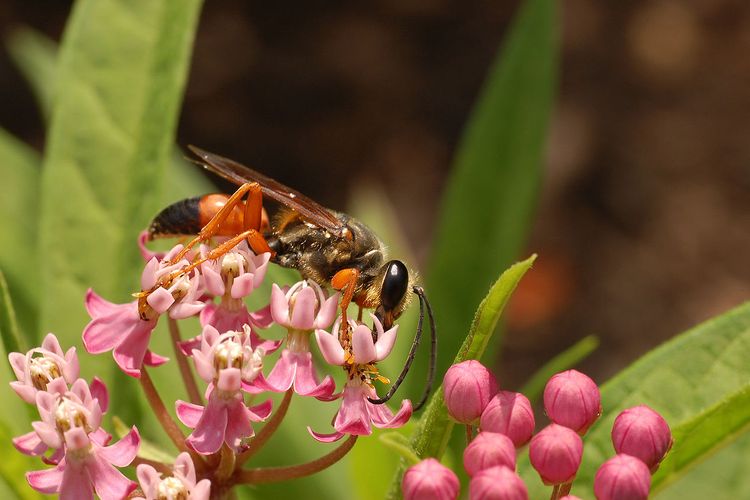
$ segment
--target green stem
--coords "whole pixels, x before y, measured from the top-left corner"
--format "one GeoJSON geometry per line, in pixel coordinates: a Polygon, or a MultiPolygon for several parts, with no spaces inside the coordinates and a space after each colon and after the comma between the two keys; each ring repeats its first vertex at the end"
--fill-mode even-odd
{"type": "Polygon", "coordinates": [[[168,325],[177,364],[187,392],[190,402],[197,405],[203,405],[202,397],[196,383],[195,378],[189,365],[187,358],[181,350],[178,344],[182,341],[178,324],[175,320],[170,317],[168,319],[168,325]]]}
{"type": "Polygon", "coordinates": [[[310,462],[293,466],[260,468],[236,471],[234,477],[234,484],[255,484],[273,482],[277,482],[309,476],[325,469],[337,462],[347,454],[355,444],[357,437],[352,435],[341,445],[330,453],[310,462]]]}

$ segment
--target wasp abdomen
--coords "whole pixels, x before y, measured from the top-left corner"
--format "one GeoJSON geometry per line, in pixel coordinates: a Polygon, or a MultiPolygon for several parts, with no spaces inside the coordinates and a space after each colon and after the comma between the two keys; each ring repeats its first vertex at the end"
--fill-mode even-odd
{"type": "Polygon", "coordinates": [[[192,235],[198,234],[202,228],[200,208],[202,197],[192,197],[173,203],[162,210],[153,220],[149,228],[149,235],[151,239],[165,237],[192,235]]]}

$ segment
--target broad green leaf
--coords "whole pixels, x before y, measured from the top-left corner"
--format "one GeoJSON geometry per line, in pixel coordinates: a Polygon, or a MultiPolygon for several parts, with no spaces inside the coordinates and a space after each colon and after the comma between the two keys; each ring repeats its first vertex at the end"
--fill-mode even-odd
{"type": "MultiPolygon", "coordinates": [[[[473,359],[480,359],[494,332],[502,312],[512,293],[525,273],[531,268],[537,255],[533,255],[524,261],[515,264],[505,271],[492,286],[477,310],[469,332],[453,361],[454,364],[473,359]]],[[[429,402],[411,440],[411,446],[420,457],[435,457],[440,458],[445,451],[455,423],[449,417],[444,403],[442,387],[438,387],[429,402]]],[[[388,498],[398,498],[400,493],[400,483],[404,468],[403,462],[391,486],[388,498]]]]}
{"type": "MultiPolygon", "coordinates": [[[[190,51],[200,6],[200,0],[171,0],[156,2],[145,0],[80,0],[75,5],[61,43],[57,68],[56,95],[53,105],[41,186],[40,258],[44,296],[40,315],[42,328],[59,333],[65,345],[78,344],[82,328],[89,321],[83,306],[84,293],[89,286],[108,299],[118,303],[130,300],[129,294],[137,288],[142,263],[135,243],[137,235],[157,209],[162,175],[170,160],[179,106],[186,79],[190,51]]],[[[100,367],[113,364],[105,354],[98,358],[100,367]]]]}
{"type": "Polygon", "coordinates": [[[25,27],[14,30],[6,40],[8,50],[14,62],[29,83],[37,100],[40,109],[45,118],[48,120],[54,97],[56,77],[57,44],[45,35],[35,30],[25,27]]]}
{"type": "Polygon", "coordinates": [[[464,132],[443,200],[433,253],[427,276],[427,290],[434,307],[441,336],[439,374],[444,372],[470,323],[475,307],[492,278],[518,258],[528,233],[539,181],[543,150],[556,81],[558,51],[556,2],[549,0],[526,0],[522,5],[490,72],[464,132]]]}
{"type": "Polygon", "coordinates": [[[688,470],[738,438],[750,428],[750,385],[746,385],[744,388],[707,410],[697,415],[693,418],[672,429],[675,442],[680,443],[668,455],[653,478],[652,483],[652,491],[657,492],[683,476],[688,470]]]}
{"type": "Polygon", "coordinates": [[[37,152],[2,129],[0,129],[0,176],[5,186],[12,186],[12,189],[4,189],[0,201],[0,239],[3,243],[0,247],[0,268],[5,275],[14,304],[21,332],[30,342],[36,339],[37,312],[39,299],[37,295],[38,265],[36,257],[38,205],[39,168],[41,160],[37,152]]]}
{"type": "MultiPolygon", "coordinates": [[[[654,478],[654,486],[667,479],[674,481],[694,464],[710,455],[744,429],[750,419],[750,406],[741,403],[747,396],[750,368],[750,304],[746,304],[700,325],[655,349],[616,376],[601,388],[603,409],[603,416],[593,427],[585,439],[584,456],[581,469],[573,487],[573,493],[584,497],[592,491],[593,477],[599,465],[614,454],[610,436],[612,422],[621,410],[641,404],[647,405],[663,415],[675,433],[675,441],[671,453],[675,458],[668,458],[664,465],[665,469],[654,478]]],[[[530,467],[522,463],[520,469],[529,485],[538,484],[530,467]]],[[[541,492],[530,487],[530,497],[538,496],[541,492]]]]}
{"type": "Polygon", "coordinates": [[[550,378],[557,373],[569,369],[577,364],[590,355],[599,345],[599,341],[597,337],[590,335],[582,339],[572,346],[556,356],[540,368],[524,385],[519,392],[523,393],[533,404],[542,395],[545,385],[550,378]]]}

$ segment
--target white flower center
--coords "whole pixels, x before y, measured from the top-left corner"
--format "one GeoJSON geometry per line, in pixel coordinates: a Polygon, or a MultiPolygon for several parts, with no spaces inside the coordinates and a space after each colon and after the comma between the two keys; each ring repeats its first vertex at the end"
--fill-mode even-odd
{"type": "Polygon", "coordinates": [[[67,398],[63,397],[55,410],[55,420],[58,431],[62,434],[74,427],[79,427],[84,429],[87,433],[91,431],[88,424],[86,409],[78,403],[67,398]]]}
{"type": "Polygon", "coordinates": [[[50,381],[61,376],[61,372],[60,368],[55,361],[47,357],[37,357],[31,359],[29,367],[31,376],[31,381],[33,385],[37,390],[46,391],[47,385],[50,381]]]}
{"type": "Polygon", "coordinates": [[[187,500],[189,497],[189,492],[185,484],[175,477],[169,477],[162,480],[158,485],[156,495],[157,500],[187,500]]]}

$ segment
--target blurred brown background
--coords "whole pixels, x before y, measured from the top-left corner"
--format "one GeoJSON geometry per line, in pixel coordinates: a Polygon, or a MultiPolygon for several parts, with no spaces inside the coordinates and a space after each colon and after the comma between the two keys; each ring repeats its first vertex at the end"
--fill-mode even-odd
{"type": "MultiPolygon", "coordinates": [[[[648,349],[675,334],[750,297],[750,2],[725,0],[601,2],[594,0],[564,0],[561,86],[552,125],[537,220],[528,247],[541,256],[512,303],[503,359],[498,368],[503,386],[516,387],[541,363],[585,334],[601,335],[602,347],[582,368],[600,382],[648,349]]],[[[352,183],[380,182],[403,217],[403,228],[423,265],[428,256],[436,206],[461,129],[518,2],[452,2],[448,0],[383,0],[371,2],[256,2],[217,0],[205,4],[181,121],[179,144],[193,143],[255,166],[334,208],[345,208],[352,183]]],[[[0,51],[0,124],[41,150],[44,142],[42,120],[29,90],[4,51],[0,51]]],[[[25,23],[58,40],[71,3],[57,0],[4,0],[0,5],[0,31],[4,34],[25,23]]]]}

